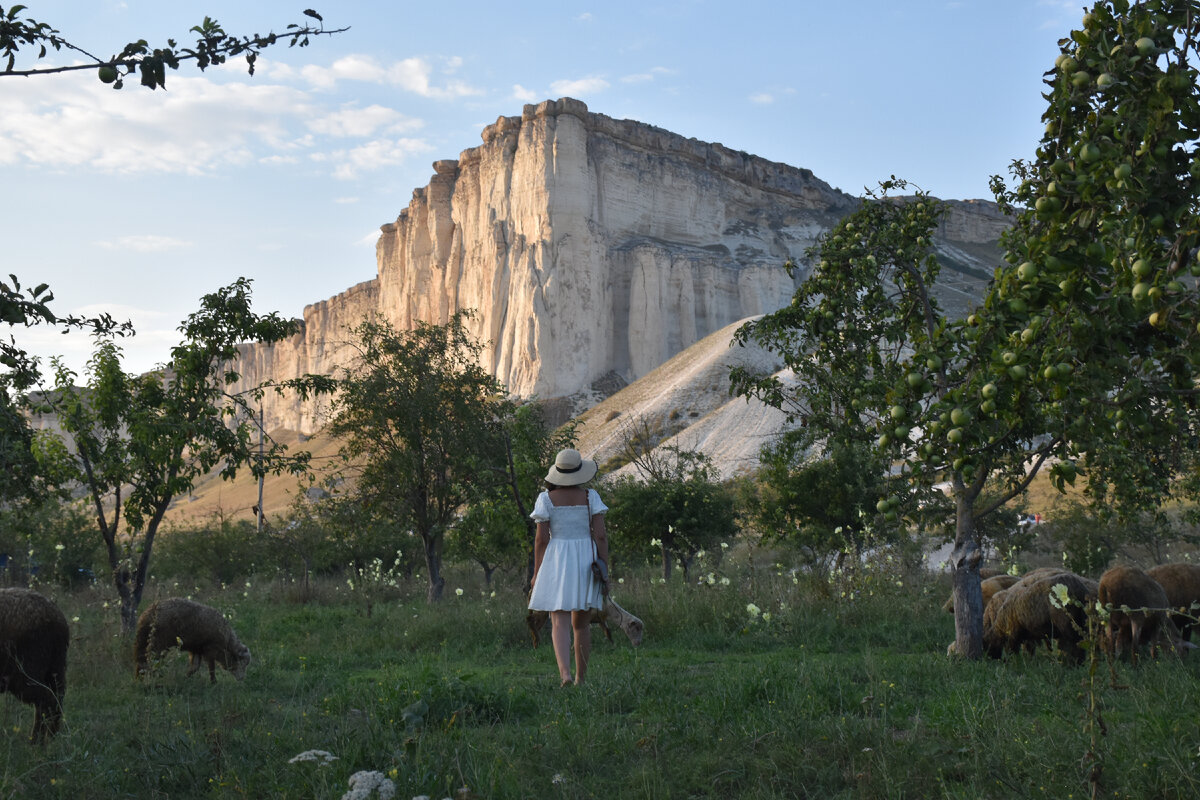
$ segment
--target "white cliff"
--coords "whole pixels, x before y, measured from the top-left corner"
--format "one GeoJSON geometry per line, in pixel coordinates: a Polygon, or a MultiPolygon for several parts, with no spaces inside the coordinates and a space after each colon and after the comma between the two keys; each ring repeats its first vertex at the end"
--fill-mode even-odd
{"type": "MultiPolygon", "coordinates": [[[[377,278],[304,310],[304,333],[271,348],[248,346],[241,366],[246,384],[310,373],[328,374],[345,361],[346,328],[374,313],[402,329],[421,321],[441,324],[458,310],[473,308],[472,333],[487,346],[485,364],[514,394],[547,399],[601,397],[644,376],[693,343],[734,322],[784,306],[796,287],[783,266],[790,258],[803,266],[805,250],[856,202],[804,170],[674,134],[645,124],[592,113],[578,100],[565,99],[526,106],[521,117],[502,117],[482,131],[482,144],[434,165],[435,174],[393,222],[383,226],[377,245],[377,278]]],[[[983,263],[1003,221],[993,205],[954,205],[937,244],[967,274],[968,285],[990,275],[993,264],[983,263]]],[[[267,426],[311,432],[320,426],[319,408],[271,396],[265,400],[267,426]]]]}

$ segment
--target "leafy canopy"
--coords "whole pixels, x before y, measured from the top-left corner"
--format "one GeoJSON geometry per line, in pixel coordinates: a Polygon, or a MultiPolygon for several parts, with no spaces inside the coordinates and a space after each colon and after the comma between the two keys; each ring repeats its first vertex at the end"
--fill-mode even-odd
{"type": "Polygon", "coordinates": [[[207,17],[188,32],[197,36],[192,46],[182,46],[174,39],[168,39],[165,46],[152,48],[144,38],[126,44],[119,52],[107,57],[97,56],[68,40],[49,24],[24,15],[27,9],[25,5],[13,5],[6,10],[0,5],[0,58],[5,62],[0,77],[29,76],[95,69],[100,80],[116,89],[122,89],[126,77],[136,74],[141,85],[151,89],[165,88],[166,69],[178,70],[183,63],[192,61],[201,72],[211,66],[223,64],[229,57],[245,57],[249,75],[254,74],[257,57],[264,49],[286,41],[289,47],[308,45],[311,37],[344,32],[347,28],[325,30],[322,16],[310,8],[302,12],[316,23],[288,24],[283,34],[268,33],[238,36],[226,32],[217,20],[207,17]],[[66,49],[84,56],[89,63],[60,66],[17,67],[17,61],[22,52],[37,48],[34,60],[39,61],[47,56],[50,50],[59,51],[66,49]]]}

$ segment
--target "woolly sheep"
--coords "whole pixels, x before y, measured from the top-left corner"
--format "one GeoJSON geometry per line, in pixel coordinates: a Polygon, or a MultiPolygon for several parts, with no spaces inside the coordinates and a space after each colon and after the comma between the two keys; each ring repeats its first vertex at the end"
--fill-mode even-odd
{"type": "Polygon", "coordinates": [[[992,657],[1000,657],[1003,652],[1031,651],[1039,644],[1057,641],[1060,650],[1074,661],[1081,660],[1083,652],[1079,645],[1086,625],[1085,607],[1096,598],[1097,583],[1064,570],[1046,570],[1023,578],[1012,586],[996,593],[985,610],[983,622],[983,643],[985,651],[992,657]],[[1061,609],[1049,601],[1053,587],[1062,583],[1073,602],[1061,609]]]}
{"type": "Polygon", "coordinates": [[[216,683],[214,666],[218,663],[240,681],[244,678],[251,656],[249,649],[241,643],[224,616],[214,608],[183,598],[167,598],[154,603],[143,612],[138,621],[135,645],[135,677],[148,670],[150,657],[163,653],[175,646],[189,653],[188,677],[198,670],[202,661],[207,663],[211,682],[216,683]]]}
{"type": "Polygon", "coordinates": [[[1179,613],[1169,615],[1177,628],[1182,642],[1190,642],[1191,632],[1196,625],[1194,618],[1200,614],[1200,609],[1192,609],[1192,603],[1200,603],[1200,565],[1180,563],[1158,565],[1146,570],[1146,574],[1162,586],[1166,594],[1169,608],[1179,613]]]}
{"type": "MultiPolygon", "coordinates": [[[[603,610],[593,609],[591,613],[591,624],[599,624],[610,643],[612,636],[609,625],[622,629],[635,647],[641,644],[644,629],[643,621],[619,606],[611,597],[605,596],[603,610]]],[[[535,649],[540,645],[540,632],[549,620],[549,612],[530,610],[526,618],[535,649]]]]}
{"type": "Polygon", "coordinates": [[[1149,645],[1154,642],[1165,620],[1165,611],[1169,606],[1167,595],[1162,586],[1145,572],[1133,566],[1121,565],[1109,569],[1100,577],[1098,597],[1100,604],[1110,608],[1110,617],[1106,627],[1105,648],[1113,657],[1118,655],[1128,647],[1132,661],[1136,662],[1138,649],[1144,644],[1149,645]],[[1129,611],[1122,611],[1121,607],[1128,607],[1129,611]]]}
{"type": "Polygon", "coordinates": [[[0,589],[0,689],[35,707],[35,717],[30,742],[42,745],[60,729],[65,690],[69,628],[65,616],[51,600],[33,591],[20,588],[0,589]]]}

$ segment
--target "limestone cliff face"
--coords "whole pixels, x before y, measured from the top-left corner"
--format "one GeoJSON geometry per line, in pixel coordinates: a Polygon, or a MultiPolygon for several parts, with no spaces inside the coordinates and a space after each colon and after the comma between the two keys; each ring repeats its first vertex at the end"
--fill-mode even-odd
{"type": "MultiPolygon", "coordinates": [[[[434,165],[435,174],[393,223],[383,225],[377,247],[377,278],[304,310],[305,333],[271,348],[247,347],[242,371],[247,383],[311,372],[328,373],[346,358],[344,328],[373,313],[404,329],[419,321],[442,323],[459,309],[473,309],[472,334],[488,345],[485,364],[514,394],[548,399],[586,396],[605,384],[611,390],[641,377],[699,339],[735,321],[785,306],[796,286],[782,266],[790,258],[802,264],[804,251],[856,202],[813,176],[811,172],[677,135],[652,126],[593,113],[580,101],[564,99],[526,106],[521,117],[502,117],[482,131],[482,144],[434,165]]],[[[942,240],[993,241],[991,222],[960,203],[944,226],[942,240]]],[[[319,409],[268,397],[266,423],[309,432],[320,426],[319,409]]],[[[970,244],[949,248],[966,267],[979,258],[970,244]]]]}

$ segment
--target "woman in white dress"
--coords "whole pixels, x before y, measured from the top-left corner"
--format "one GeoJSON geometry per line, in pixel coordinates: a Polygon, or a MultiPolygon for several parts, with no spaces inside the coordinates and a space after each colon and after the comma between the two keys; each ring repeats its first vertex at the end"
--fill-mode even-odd
{"type": "Polygon", "coordinates": [[[609,556],[604,517],[607,508],[596,491],[582,486],[596,475],[596,461],[584,459],[576,449],[566,449],[559,452],[545,479],[547,490],[540,493],[530,516],[537,522],[534,549],[534,572],[528,609],[550,612],[553,647],[563,686],[583,684],[591,648],[590,621],[591,609],[603,609],[601,587],[592,575],[591,565],[596,558],[607,564],[609,556]],[[572,680],[570,661],[572,631],[574,635],[575,676],[572,680]]]}

